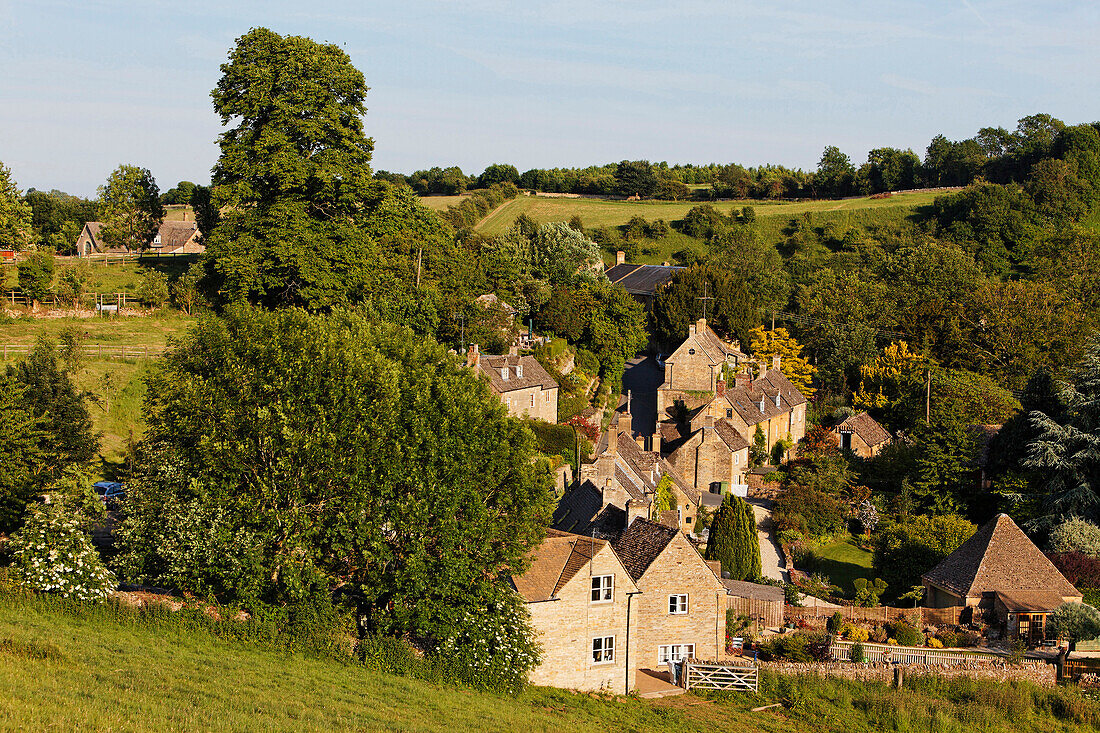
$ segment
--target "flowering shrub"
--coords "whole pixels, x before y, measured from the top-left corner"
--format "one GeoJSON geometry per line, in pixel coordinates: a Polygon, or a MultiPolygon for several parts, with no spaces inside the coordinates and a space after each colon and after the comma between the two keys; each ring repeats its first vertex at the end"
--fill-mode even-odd
{"type": "Polygon", "coordinates": [[[435,652],[454,669],[455,676],[476,689],[487,689],[516,694],[526,686],[528,673],[539,664],[541,656],[526,608],[514,598],[505,596],[474,612],[468,612],[459,622],[456,633],[440,642],[435,652]]]}
{"type": "Polygon", "coordinates": [[[927,640],[927,646],[936,649],[940,649],[945,646],[941,640],[934,637],[929,637],[927,640]]]}
{"type": "Polygon", "coordinates": [[[876,507],[869,500],[865,500],[858,505],[858,518],[861,526],[865,532],[870,533],[874,531],[878,524],[878,515],[876,507]]]}
{"type": "Polygon", "coordinates": [[[13,559],[13,571],[19,583],[33,590],[52,593],[82,601],[103,601],[116,584],[113,575],[107,570],[88,536],[82,531],[75,512],[64,502],[33,506],[22,529],[12,536],[10,546],[13,559]]]}
{"type": "Polygon", "coordinates": [[[865,642],[869,641],[870,633],[866,628],[852,628],[847,635],[848,640],[855,642],[865,642]]]}

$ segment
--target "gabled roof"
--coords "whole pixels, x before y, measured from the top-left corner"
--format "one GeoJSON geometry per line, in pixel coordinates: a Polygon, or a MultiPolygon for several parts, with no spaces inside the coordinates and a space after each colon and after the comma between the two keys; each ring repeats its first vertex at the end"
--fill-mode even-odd
{"type": "Polygon", "coordinates": [[[589,482],[585,482],[570,489],[560,498],[552,519],[552,525],[556,530],[605,539],[610,539],[618,536],[625,527],[626,513],[624,509],[613,505],[603,507],[600,489],[589,482]]]}
{"type": "Polygon", "coordinates": [[[479,358],[478,365],[482,373],[488,377],[494,390],[500,394],[536,386],[546,389],[557,388],[558,384],[541,365],[534,356],[498,355],[488,355],[482,354],[479,358]],[[507,370],[508,379],[503,379],[502,370],[507,370]],[[518,367],[522,367],[523,376],[518,375],[518,367]]]}
{"type": "Polygon", "coordinates": [[[731,452],[736,452],[750,447],[748,441],[739,433],[733,427],[724,417],[715,422],[714,428],[716,433],[728,447],[731,452]]]}
{"type": "Polygon", "coordinates": [[[569,582],[608,542],[550,529],[543,543],[529,553],[530,564],[528,570],[520,576],[512,576],[512,583],[527,602],[539,602],[553,599],[565,584],[569,582]]]}
{"type": "Polygon", "coordinates": [[[696,344],[703,351],[702,355],[707,357],[709,364],[713,366],[726,362],[730,355],[740,360],[748,357],[731,343],[723,341],[706,323],[705,319],[701,319],[692,325],[688,336],[666,360],[666,363],[675,362],[690,354],[686,353],[696,344]]]}
{"type": "MultiPolygon", "coordinates": [[[[185,246],[198,231],[196,221],[163,220],[159,228],[160,244],[155,248],[162,253],[170,253],[185,246]]],[[[84,225],[96,249],[102,250],[105,245],[100,237],[103,226],[102,222],[89,221],[84,225]]]]}
{"type": "Polygon", "coordinates": [[[834,431],[840,433],[850,432],[859,436],[867,445],[871,447],[888,442],[891,438],[890,433],[876,421],[866,412],[861,412],[846,419],[834,427],[834,431]]]}
{"type": "Polygon", "coordinates": [[[748,426],[755,425],[767,419],[788,413],[796,406],[806,404],[806,399],[796,387],[777,369],[769,369],[760,377],[750,383],[748,387],[735,386],[728,388],[723,396],[715,399],[724,399],[748,426]],[[778,395],[779,405],[774,404],[778,395]]]}
{"type": "Polygon", "coordinates": [[[743,581],[727,579],[720,580],[730,596],[783,603],[785,599],[784,590],[779,587],[743,581]]]}
{"type": "Polygon", "coordinates": [[[1002,592],[1039,591],[1067,597],[1081,597],[1080,593],[1057,569],[1006,514],[999,514],[980,528],[954,552],[923,576],[923,580],[952,592],[962,598],[975,597],[988,592],[1002,592]]]}
{"type": "Polygon", "coordinates": [[[615,551],[633,580],[637,581],[677,535],[678,529],[644,519],[640,518],[634,520],[612,544],[615,551]]]}
{"type": "Polygon", "coordinates": [[[615,266],[606,271],[606,275],[612,284],[623,288],[633,294],[647,295],[652,294],[659,288],[669,282],[677,271],[685,268],[674,266],[661,266],[624,263],[615,266]]]}

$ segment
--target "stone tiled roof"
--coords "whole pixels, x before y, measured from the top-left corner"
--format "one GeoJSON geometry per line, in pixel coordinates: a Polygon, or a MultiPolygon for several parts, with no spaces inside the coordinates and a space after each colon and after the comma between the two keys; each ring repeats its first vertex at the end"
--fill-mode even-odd
{"type": "Polygon", "coordinates": [[[1009,611],[1020,612],[1051,612],[1064,602],[1063,596],[1055,592],[1047,591],[1000,591],[995,594],[997,598],[1009,611]]]}
{"type": "Polygon", "coordinates": [[[779,370],[771,369],[745,387],[735,386],[727,389],[724,396],[715,399],[724,399],[747,425],[751,426],[773,417],[788,413],[796,406],[806,403],[806,399],[779,370]],[[779,405],[775,405],[775,399],[778,395],[779,405]]]}
{"type": "Polygon", "coordinates": [[[158,232],[161,238],[159,251],[163,253],[170,253],[184,246],[197,232],[197,224],[193,221],[163,221],[158,232]]]}
{"type": "Polygon", "coordinates": [[[596,554],[607,545],[606,541],[549,529],[542,544],[529,553],[529,569],[521,575],[512,577],[513,584],[527,602],[539,602],[553,599],[565,584],[569,582],[585,565],[596,554]]]}
{"type": "Polygon", "coordinates": [[[715,432],[727,446],[732,453],[750,447],[748,441],[739,433],[733,427],[724,417],[715,422],[715,432]]]}
{"type": "Polygon", "coordinates": [[[975,597],[987,592],[999,592],[1040,591],[1070,597],[1081,595],[1006,514],[1000,514],[977,530],[974,535],[940,563],[924,575],[923,579],[935,585],[946,589],[962,598],[975,597]]]}
{"type": "Polygon", "coordinates": [[[612,544],[614,549],[633,580],[637,581],[676,536],[678,529],[640,518],[634,520],[612,544]]]}
{"type": "Polygon", "coordinates": [[[866,412],[861,412],[846,419],[840,423],[833,429],[837,432],[850,432],[859,436],[867,445],[872,447],[887,442],[891,439],[890,433],[876,421],[866,412]]]}
{"type": "Polygon", "coordinates": [[[625,510],[610,505],[601,509],[602,499],[600,490],[590,482],[584,482],[566,492],[560,499],[553,515],[552,526],[557,530],[606,539],[617,537],[625,527],[625,510]]]}
{"type": "Polygon", "coordinates": [[[721,579],[729,595],[744,598],[783,603],[785,599],[784,589],[778,587],[729,579],[721,579]]]}
{"type": "Polygon", "coordinates": [[[633,294],[652,294],[659,288],[671,280],[676,271],[684,268],[676,266],[661,266],[624,263],[613,266],[605,273],[609,281],[633,294]]]}
{"type": "Polygon", "coordinates": [[[500,394],[536,386],[546,389],[556,388],[558,385],[537,360],[534,356],[498,355],[483,355],[479,359],[479,368],[490,380],[494,391],[500,394]],[[502,370],[507,370],[508,379],[503,379],[502,370]],[[522,367],[523,376],[518,375],[518,367],[522,367]]]}
{"type": "Polygon", "coordinates": [[[694,337],[690,336],[667,358],[666,362],[674,362],[679,359],[678,355],[693,338],[702,350],[712,366],[726,362],[728,356],[733,356],[740,361],[749,358],[731,343],[723,341],[704,320],[701,328],[696,327],[694,337]]]}

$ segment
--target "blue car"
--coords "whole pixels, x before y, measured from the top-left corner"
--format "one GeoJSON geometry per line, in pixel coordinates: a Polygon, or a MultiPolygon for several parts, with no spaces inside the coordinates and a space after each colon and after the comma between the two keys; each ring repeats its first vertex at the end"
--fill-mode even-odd
{"type": "Polygon", "coordinates": [[[120,482],[106,481],[102,481],[94,483],[93,487],[99,497],[107,504],[112,504],[125,499],[126,495],[124,486],[120,482]]]}

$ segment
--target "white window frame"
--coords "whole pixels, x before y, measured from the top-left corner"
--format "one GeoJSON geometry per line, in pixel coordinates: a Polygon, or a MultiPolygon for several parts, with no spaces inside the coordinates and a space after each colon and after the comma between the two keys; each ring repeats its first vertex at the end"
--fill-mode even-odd
{"type": "Polygon", "coordinates": [[[668,606],[670,615],[686,615],[689,611],[689,594],[684,593],[682,594],[670,594],[668,598],[669,601],[668,606]]]}
{"type": "Polygon", "coordinates": [[[658,648],[658,665],[663,665],[670,661],[681,661],[685,658],[690,658],[694,657],[694,644],[672,644],[670,645],[660,645],[658,648]]]}
{"type": "Polygon", "coordinates": [[[614,574],[603,575],[593,576],[591,585],[590,602],[594,604],[609,603],[614,601],[614,574]]]}
{"type": "Polygon", "coordinates": [[[615,662],[615,635],[595,637],[592,640],[591,652],[592,658],[592,664],[607,664],[615,662]]]}

